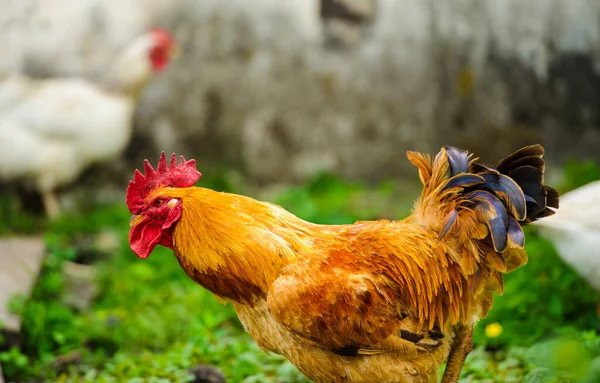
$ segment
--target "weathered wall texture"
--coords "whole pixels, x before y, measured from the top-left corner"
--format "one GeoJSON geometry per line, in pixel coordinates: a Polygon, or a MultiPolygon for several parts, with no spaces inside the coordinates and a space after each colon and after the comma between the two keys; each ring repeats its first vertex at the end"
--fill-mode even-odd
{"type": "Polygon", "coordinates": [[[173,31],[183,48],[182,57],[148,87],[140,102],[136,120],[136,136],[125,157],[139,165],[142,157],[156,158],[158,150],[175,151],[200,158],[205,174],[213,164],[241,167],[251,178],[267,182],[299,179],[318,170],[332,170],[347,176],[371,179],[401,176],[409,167],[404,155],[406,149],[435,150],[444,144],[459,145],[480,153],[484,159],[492,160],[523,144],[538,142],[546,145],[550,159],[560,160],[570,156],[600,155],[600,1],[591,0],[458,0],[450,2],[431,0],[343,0],[363,16],[344,21],[344,11],[329,18],[321,15],[319,0],[288,1],[272,0],[112,0],[9,0],[0,17],[0,71],[22,71],[39,76],[77,74],[100,80],[112,54],[149,25],[162,25],[173,31]]]}

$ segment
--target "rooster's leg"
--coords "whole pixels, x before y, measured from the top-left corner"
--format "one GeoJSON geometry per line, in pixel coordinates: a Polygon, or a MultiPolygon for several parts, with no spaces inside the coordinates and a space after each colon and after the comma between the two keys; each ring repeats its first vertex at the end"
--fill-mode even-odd
{"type": "Polygon", "coordinates": [[[54,219],[58,216],[60,212],[59,205],[57,199],[55,195],[52,191],[42,191],[42,197],[45,210],[47,215],[50,219],[54,219]]]}
{"type": "Polygon", "coordinates": [[[457,335],[452,346],[448,361],[444,373],[442,380],[442,383],[457,383],[466,358],[472,349],[472,328],[470,329],[464,329],[464,331],[460,331],[457,335]]]}

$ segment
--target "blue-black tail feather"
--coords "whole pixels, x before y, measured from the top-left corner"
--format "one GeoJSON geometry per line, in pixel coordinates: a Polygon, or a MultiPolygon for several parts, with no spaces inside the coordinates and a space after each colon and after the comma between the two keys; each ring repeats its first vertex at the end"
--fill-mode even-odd
{"type": "MultiPolygon", "coordinates": [[[[543,157],[544,151],[542,145],[531,145],[518,150],[499,162],[496,167],[474,162],[468,152],[452,147],[445,147],[449,168],[449,177],[442,190],[460,187],[465,198],[465,207],[475,211],[480,222],[487,224],[491,241],[496,252],[504,252],[509,241],[518,247],[524,247],[524,235],[520,226],[546,216],[552,215],[558,206],[559,195],[555,190],[543,183],[544,162],[543,157]]],[[[450,215],[448,219],[444,221],[440,238],[447,233],[456,218],[450,215]]]]}

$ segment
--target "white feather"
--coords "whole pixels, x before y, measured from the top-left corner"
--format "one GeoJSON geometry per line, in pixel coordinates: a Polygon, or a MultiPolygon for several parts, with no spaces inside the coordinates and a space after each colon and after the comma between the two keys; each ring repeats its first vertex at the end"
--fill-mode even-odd
{"type": "Polygon", "coordinates": [[[560,197],[559,209],[555,215],[536,221],[535,225],[540,229],[541,234],[554,244],[563,260],[572,267],[592,286],[600,292],[600,179],[567,193],[560,197]]]}

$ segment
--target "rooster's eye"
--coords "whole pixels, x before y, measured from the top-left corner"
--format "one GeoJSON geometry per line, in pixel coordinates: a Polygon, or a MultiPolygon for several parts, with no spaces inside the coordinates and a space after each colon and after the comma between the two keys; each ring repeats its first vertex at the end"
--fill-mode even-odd
{"type": "Polygon", "coordinates": [[[158,199],[154,201],[153,205],[156,207],[161,206],[163,202],[162,199],[158,199]]]}

